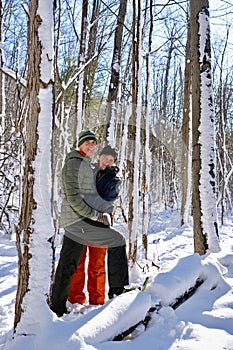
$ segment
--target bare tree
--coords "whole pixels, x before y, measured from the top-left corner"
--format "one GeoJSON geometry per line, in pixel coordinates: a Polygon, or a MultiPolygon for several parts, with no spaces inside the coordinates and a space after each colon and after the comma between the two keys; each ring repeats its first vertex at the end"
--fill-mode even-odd
{"type": "Polygon", "coordinates": [[[114,136],[116,124],[116,107],[117,97],[119,85],[120,72],[120,68],[122,52],[122,46],[124,23],[126,14],[127,6],[127,0],[120,0],[119,12],[117,18],[117,22],[115,32],[114,44],[113,55],[111,66],[111,75],[107,101],[108,105],[107,126],[106,124],[107,137],[112,145],[115,146],[115,138],[114,136]]]}
{"type": "MultiPolygon", "coordinates": [[[[84,81],[84,72],[82,71],[77,78],[76,99],[75,107],[76,111],[75,112],[76,116],[74,121],[73,140],[73,148],[76,148],[77,144],[77,135],[82,128],[83,122],[83,103],[84,103],[83,99],[84,97],[83,92],[85,89],[84,85],[83,87],[84,81]]],[[[81,31],[80,40],[80,46],[78,63],[78,67],[79,69],[83,67],[85,63],[86,44],[87,38],[87,29],[88,21],[87,17],[88,13],[88,0],[83,0],[82,11],[81,31]]]]}
{"type": "Polygon", "coordinates": [[[130,141],[129,148],[131,163],[129,169],[129,239],[129,257],[134,262],[136,261],[137,253],[138,226],[139,190],[139,171],[140,167],[139,163],[141,148],[140,140],[141,136],[141,119],[142,87],[141,83],[142,57],[142,53],[143,41],[142,37],[143,31],[143,20],[142,15],[141,0],[133,0],[133,7],[132,52],[132,114],[129,126],[129,139],[130,141]]]}
{"type": "Polygon", "coordinates": [[[151,0],[146,3],[146,9],[149,8],[149,10],[145,12],[145,16],[144,23],[147,24],[147,15],[148,17],[149,27],[148,48],[146,56],[146,88],[145,97],[146,95],[145,104],[145,111],[144,126],[142,136],[144,138],[143,151],[142,181],[142,194],[143,192],[142,203],[143,208],[142,217],[142,242],[144,250],[144,255],[147,260],[148,248],[148,242],[147,237],[148,237],[150,209],[149,206],[149,196],[151,188],[150,183],[151,152],[149,147],[150,143],[150,121],[151,103],[150,101],[151,97],[150,92],[151,78],[150,69],[151,71],[150,56],[152,48],[153,22],[153,1],[151,0]],[[146,13],[149,12],[149,15],[146,13]]]}
{"type": "Polygon", "coordinates": [[[53,71],[53,0],[31,0],[29,9],[28,72],[27,87],[29,104],[25,134],[25,147],[24,151],[25,157],[22,202],[20,216],[16,234],[18,254],[18,282],[15,309],[15,317],[14,326],[17,334],[26,334],[31,331],[26,328],[29,322],[35,333],[40,320],[35,317],[34,324],[31,320],[31,308],[36,315],[36,309],[39,305],[40,309],[47,308],[47,299],[49,288],[51,269],[50,246],[48,240],[52,230],[51,221],[51,210],[50,165],[51,157],[50,146],[52,119],[53,91],[53,77],[47,73],[53,71]],[[47,12],[46,17],[42,18],[41,8],[46,8],[47,12]]]}
{"type": "Polygon", "coordinates": [[[224,223],[225,210],[226,204],[226,188],[227,182],[226,184],[227,174],[227,163],[226,140],[226,131],[227,109],[224,102],[226,101],[225,95],[224,82],[223,83],[224,75],[223,75],[225,55],[228,43],[229,35],[229,26],[226,31],[226,39],[223,48],[219,68],[220,72],[219,77],[219,92],[218,96],[219,102],[219,143],[218,141],[220,167],[221,169],[219,179],[221,196],[220,194],[221,202],[221,223],[224,223]]]}
{"type": "Polygon", "coordinates": [[[84,125],[90,125],[91,121],[91,102],[93,90],[94,80],[95,82],[95,76],[98,64],[98,56],[100,51],[98,47],[98,36],[100,9],[100,0],[94,0],[93,2],[91,18],[89,26],[89,35],[87,52],[86,59],[88,62],[90,59],[91,63],[86,68],[84,74],[84,92],[83,90],[84,98],[84,106],[85,112],[84,110],[85,116],[84,125]],[[96,51],[98,53],[96,56],[96,51]]]}
{"type": "Polygon", "coordinates": [[[191,86],[191,63],[190,59],[191,51],[190,22],[188,28],[187,42],[186,46],[185,69],[184,96],[183,118],[182,131],[182,192],[181,215],[181,225],[188,223],[189,210],[191,202],[191,155],[191,134],[191,86]]]}
{"type": "Polygon", "coordinates": [[[205,254],[207,250],[214,251],[219,251],[218,234],[218,228],[216,204],[215,181],[215,155],[214,132],[212,85],[211,54],[209,19],[209,14],[208,9],[209,5],[208,0],[190,0],[191,35],[192,57],[191,63],[193,68],[192,75],[192,130],[193,134],[192,175],[192,198],[194,226],[194,250],[201,255],[205,254]]]}

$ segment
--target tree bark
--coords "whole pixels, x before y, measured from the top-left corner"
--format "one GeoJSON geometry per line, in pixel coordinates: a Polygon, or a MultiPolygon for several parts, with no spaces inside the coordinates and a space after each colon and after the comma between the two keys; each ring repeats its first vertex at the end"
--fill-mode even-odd
{"type": "Polygon", "coordinates": [[[40,331],[40,318],[35,317],[34,324],[31,317],[31,308],[35,312],[39,304],[41,312],[43,307],[47,308],[47,299],[51,273],[50,246],[48,239],[53,231],[51,220],[51,140],[53,96],[53,0],[31,0],[29,10],[28,47],[28,76],[27,81],[28,103],[28,110],[25,134],[24,153],[25,157],[21,209],[19,221],[16,231],[16,238],[18,253],[18,282],[15,309],[14,327],[18,334],[27,334],[27,328],[30,323],[30,333],[40,331]],[[45,18],[41,18],[41,8],[47,6],[48,13],[45,18]],[[44,40],[45,32],[48,39],[44,40]]]}
{"type": "Polygon", "coordinates": [[[190,27],[190,22],[188,28],[187,42],[186,47],[185,66],[184,99],[183,117],[182,132],[182,192],[181,215],[181,225],[187,224],[190,205],[191,203],[191,167],[191,131],[191,111],[190,107],[191,93],[191,60],[190,62],[191,49],[190,42],[191,38],[190,27]]]}
{"type": "Polygon", "coordinates": [[[117,98],[119,86],[120,72],[120,68],[122,52],[122,46],[124,23],[126,14],[127,6],[127,0],[120,0],[119,12],[117,18],[117,23],[115,31],[114,45],[112,61],[111,66],[111,75],[108,94],[107,103],[108,104],[107,108],[108,112],[107,115],[106,132],[106,136],[110,144],[115,145],[115,132],[117,131],[116,118],[116,108],[117,98]]]}
{"type": "MultiPolygon", "coordinates": [[[[92,62],[85,70],[84,75],[84,101],[85,117],[84,124],[85,128],[88,128],[92,121],[91,101],[93,90],[92,92],[95,78],[96,69],[98,65],[98,55],[92,62]]],[[[98,19],[100,12],[100,0],[93,0],[92,14],[90,24],[90,28],[88,44],[87,53],[87,61],[93,59],[96,49],[97,43],[98,37],[97,39],[98,33],[99,23],[98,19]]]]}
{"type": "Polygon", "coordinates": [[[3,8],[2,1],[0,0],[0,129],[1,127],[0,134],[0,149],[2,146],[3,141],[2,137],[4,129],[5,119],[5,103],[4,99],[5,93],[5,79],[4,74],[2,71],[3,66],[4,62],[4,51],[3,45],[4,37],[3,18],[3,8]]]}
{"type": "MultiPolygon", "coordinates": [[[[83,117],[84,89],[85,91],[84,82],[84,72],[83,72],[78,76],[77,80],[76,97],[75,109],[76,107],[73,129],[73,148],[74,150],[77,146],[77,138],[78,134],[81,130],[83,125],[83,117]]],[[[86,44],[87,36],[87,25],[88,21],[87,17],[88,11],[88,0],[83,0],[82,11],[81,33],[80,38],[80,46],[78,64],[78,68],[80,69],[85,63],[86,44]]]]}
{"type": "Polygon", "coordinates": [[[128,139],[130,140],[130,156],[131,164],[130,162],[129,183],[129,257],[134,262],[136,261],[137,253],[138,225],[139,192],[139,178],[140,166],[141,136],[141,114],[142,92],[141,79],[138,78],[141,76],[142,60],[141,62],[142,44],[142,31],[143,33],[142,17],[141,0],[137,1],[133,0],[133,22],[132,63],[132,114],[129,125],[129,135],[128,139]]]}
{"type": "MultiPolygon", "coordinates": [[[[153,1],[149,0],[149,30],[148,47],[148,51],[146,55],[146,92],[145,111],[145,115],[143,132],[142,136],[144,140],[143,147],[143,160],[142,179],[143,195],[142,199],[143,203],[142,222],[142,244],[144,252],[144,258],[147,259],[148,255],[148,242],[149,218],[149,214],[150,210],[149,206],[150,184],[150,178],[151,156],[151,152],[149,147],[150,143],[150,120],[151,106],[150,99],[151,101],[150,88],[151,83],[150,72],[151,67],[150,64],[150,57],[152,45],[153,25],[153,1]]],[[[147,23],[147,11],[145,11],[144,23],[147,23]]],[[[148,7],[148,3],[146,1],[146,8],[148,7]]]]}
{"type": "Polygon", "coordinates": [[[30,248],[30,237],[33,232],[31,225],[33,220],[32,213],[36,205],[33,194],[34,178],[34,171],[32,163],[35,159],[37,148],[38,135],[37,131],[38,119],[38,114],[40,107],[38,97],[40,82],[40,73],[39,71],[41,56],[40,57],[41,48],[38,36],[38,30],[41,20],[39,16],[37,16],[38,0],[30,1],[29,18],[29,37],[30,39],[28,43],[28,73],[27,88],[29,99],[29,105],[28,116],[26,124],[25,157],[23,189],[22,190],[22,204],[18,227],[16,234],[18,254],[19,258],[18,263],[18,281],[15,308],[15,312],[14,329],[20,320],[22,312],[22,302],[25,295],[28,290],[29,276],[29,260],[31,259],[30,248]]]}
{"type": "Polygon", "coordinates": [[[213,104],[211,92],[212,84],[211,80],[212,76],[211,67],[211,53],[210,38],[208,24],[208,0],[190,0],[191,22],[191,29],[192,65],[193,70],[192,75],[192,126],[193,134],[192,177],[192,195],[193,211],[194,233],[194,251],[202,255],[206,253],[207,249],[218,251],[219,249],[217,241],[218,231],[215,191],[215,164],[214,160],[215,156],[214,141],[214,135],[213,104]],[[204,22],[202,17],[204,15],[204,22]]]}

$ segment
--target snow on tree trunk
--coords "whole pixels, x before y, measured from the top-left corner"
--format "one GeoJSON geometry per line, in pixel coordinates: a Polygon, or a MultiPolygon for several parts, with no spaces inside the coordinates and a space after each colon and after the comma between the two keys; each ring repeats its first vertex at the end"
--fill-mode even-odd
{"type": "Polygon", "coordinates": [[[190,0],[191,24],[192,65],[193,70],[192,79],[192,120],[193,142],[192,169],[193,189],[192,187],[193,203],[194,235],[194,250],[201,255],[205,254],[208,249],[213,252],[219,251],[217,213],[215,193],[215,154],[213,104],[212,89],[211,53],[208,4],[207,0],[196,1],[190,0]]]}
{"type": "Polygon", "coordinates": [[[53,233],[51,217],[51,139],[53,92],[53,17],[53,0],[31,0],[29,14],[29,61],[28,78],[29,108],[26,129],[24,175],[22,208],[17,236],[17,244],[19,251],[19,270],[15,320],[16,334],[36,334],[41,332],[41,326],[45,327],[49,311],[47,303],[51,270],[51,251],[48,239],[53,233]]]}
{"type": "Polygon", "coordinates": [[[207,239],[208,247],[211,252],[217,252],[220,250],[218,238],[218,221],[217,216],[215,178],[216,166],[215,151],[216,147],[215,143],[214,122],[213,95],[211,59],[210,33],[209,16],[208,9],[203,9],[199,15],[200,55],[201,83],[201,115],[199,131],[200,133],[199,141],[201,146],[201,162],[200,185],[200,192],[202,207],[202,214],[203,230],[207,235],[207,239]]]}

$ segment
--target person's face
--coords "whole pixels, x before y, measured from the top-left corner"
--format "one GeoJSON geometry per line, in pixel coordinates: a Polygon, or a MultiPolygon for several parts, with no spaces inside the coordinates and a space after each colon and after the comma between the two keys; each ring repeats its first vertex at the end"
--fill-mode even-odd
{"type": "Polygon", "coordinates": [[[114,166],[113,165],[115,161],[113,156],[111,155],[106,155],[104,154],[99,157],[99,168],[100,170],[104,170],[108,167],[114,166]]]}
{"type": "Polygon", "coordinates": [[[95,152],[97,144],[96,141],[92,140],[87,140],[89,141],[86,141],[79,146],[79,150],[80,150],[84,153],[85,153],[87,157],[91,157],[95,152]]]}

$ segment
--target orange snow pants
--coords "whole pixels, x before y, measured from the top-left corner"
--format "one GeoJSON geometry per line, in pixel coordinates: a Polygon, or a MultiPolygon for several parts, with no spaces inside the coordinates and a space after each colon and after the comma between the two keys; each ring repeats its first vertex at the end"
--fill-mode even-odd
{"type": "MultiPolygon", "coordinates": [[[[88,246],[89,256],[89,260],[87,272],[88,272],[87,288],[89,295],[89,304],[96,305],[100,305],[104,303],[105,299],[105,284],[106,278],[105,259],[107,248],[105,247],[88,246]]],[[[72,275],[71,280],[70,290],[69,294],[68,299],[71,303],[75,303],[84,304],[86,300],[86,296],[84,292],[85,280],[85,264],[87,253],[87,246],[84,247],[76,272],[72,275]]]]}

